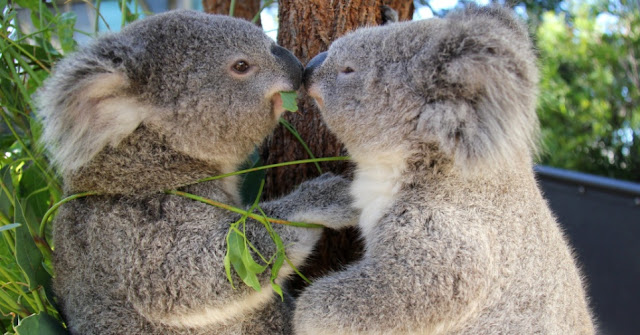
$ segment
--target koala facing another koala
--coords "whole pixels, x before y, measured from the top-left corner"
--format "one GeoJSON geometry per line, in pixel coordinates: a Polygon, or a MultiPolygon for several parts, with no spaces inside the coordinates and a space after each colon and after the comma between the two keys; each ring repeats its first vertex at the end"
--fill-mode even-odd
{"type": "MultiPolygon", "coordinates": [[[[270,287],[268,270],[259,277],[262,289],[259,293],[243,284],[233,289],[226,277],[223,261],[226,250],[226,235],[230,225],[241,216],[175,195],[164,194],[164,190],[177,189],[240,207],[236,179],[228,178],[190,185],[205,177],[234,171],[277,125],[283,110],[278,91],[298,89],[303,67],[291,53],[278,46],[257,27],[243,20],[189,11],[177,11],[146,18],[123,29],[120,33],[103,36],[90,45],[59,63],[38,97],[44,128],[43,139],[63,178],[66,195],[93,190],[100,195],[74,200],[62,206],[54,222],[54,289],[69,329],[74,334],[285,334],[290,332],[289,312],[270,287]]],[[[348,182],[338,177],[327,176],[302,184],[292,195],[260,206],[270,216],[288,220],[318,223],[334,228],[357,220],[357,212],[349,206],[348,182]]],[[[301,265],[321,235],[320,230],[274,225],[294,265],[301,265]]],[[[257,222],[246,223],[246,238],[267,256],[276,249],[267,231],[257,222]]],[[[293,270],[285,264],[277,281],[282,281],[293,270]]],[[[234,282],[242,283],[234,273],[234,282]]]]}
{"type": "Polygon", "coordinates": [[[318,104],[326,123],[344,144],[358,166],[351,190],[362,213],[359,223],[365,243],[364,259],[341,271],[315,281],[297,300],[293,326],[297,334],[593,334],[594,327],[579,270],[566,240],[538,188],[532,169],[538,126],[535,110],[538,78],[534,53],[526,28],[505,9],[472,7],[435,19],[360,29],[333,42],[328,52],[313,59],[305,71],[305,85],[318,104]]]}

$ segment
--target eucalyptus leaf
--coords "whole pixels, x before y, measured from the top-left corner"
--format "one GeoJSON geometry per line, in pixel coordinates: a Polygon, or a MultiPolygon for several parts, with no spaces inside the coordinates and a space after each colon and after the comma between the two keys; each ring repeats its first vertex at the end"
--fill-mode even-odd
{"type": "Polygon", "coordinates": [[[243,253],[243,263],[244,261],[246,267],[250,272],[255,274],[259,274],[265,271],[266,270],[266,266],[262,266],[256,262],[253,258],[249,249],[247,245],[247,242],[245,242],[245,249],[243,253]]]}
{"type": "Polygon", "coordinates": [[[50,194],[46,179],[42,174],[42,172],[34,163],[23,169],[19,185],[19,192],[20,202],[24,211],[24,218],[29,227],[32,232],[37,232],[42,218],[47,211],[49,207],[50,194]]]}
{"type": "Polygon", "coordinates": [[[295,91],[283,91],[279,93],[283,102],[283,108],[288,111],[292,112],[296,112],[298,111],[297,98],[297,92],[295,91]]]}
{"type": "MultiPolygon", "coordinates": [[[[44,256],[38,248],[29,230],[27,225],[23,224],[15,229],[15,240],[16,260],[19,266],[23,271],[27,279],[30,290],[34,290],[39,286],[47,287],[50,285],[51,277],[44,267],[44,256]]],[[[24,222],[24,218],[22,205],[16,201],[16,209],[15,222],[24,222]]]]}
{"type": "Polygon", "coordinates": [[[276,283],[277,276],[283,264],[284,264],[285,258],[284,250],[277,252],[276,258],[272,265],[271,270],[270,284],[274,291],[284,300],[283,292],[281,286],[276,283]]]}
{"type": "Polygon", "coordinates": [[[229,253],[229,248],[227,248],[227,251],[224,258],[223,262],[225,270],[226,275],[233,289],[234,288],[235,289],[234,283],[233,282],[233,278],[231,272],[231,265],[229,253]]]}
{"type": "Polygon", "coordinates": [[[0,169],[0,181],[3,190],[0,190],[0,212],[3,216],[8,218],[13,216],[13,211],[12,200],[14,196],[14,192],[13,181],[9,166],[6,166],[0,169]],[[2,191],[5,190],[6,192],[2,191]]]}
{"type": "Polygon", "coordinates": [[[12,224],[8,224],[1,226],[0,227],[0,232],[15,229],[21,226],[21,224],[17,223],[10,223],[12,224]]]}
{"type": "Polygon", "coordinates": [[[45,313],[42,313],[33,315],[23,319],[15,329],[18,335],[67,335],[68,333],[61,324],[60,322],[45,313]]]}
{"type": "Polygon", "coordinates": [[[253,288],[257,291],[261,291],[261,286],[257,277],[257,274],[263,272],[265,268],[256,263],[251,256],[246,243],[245,237],[236,229],[231,230],[228,237],[228,245],[229,261],[242,281],[249,286],[253,288]]]}
{"type": "Polygon", "coordinates": [[[227,251],[229,254],[229,260],[233,268],[241,279],[246,283],[245,278],[247,278],[248,274],[247,270],[244,264],[242,259],[242,255],[244,248],[244,244],[243,239],[238,232],[233,228],[229,233],[227,240],[228,242],[227,247],[227,251]]]}
{"type": "Polygon", "coordinates": [[[65,54],[71,52],[75,49],[76,45],[74,38],[74,28],[77,18],[76,14],[73,12],[66,12],[56,17],[57,22],[56,26],[58,35],[62,49],[65,54]]]}
{"type": "MultiPolygon", "coordinates": [[[[241,197],[243,204],[247,205],[252,203],[257,197],[261,182],[266,174],[265,169],[243,174],[242,176],[241,189],[241,197]]],[[[263,165],[259,150],[257,147],[243,165],[238,170],[242,170],[259,167],[263,165]]]]}
{"type": "Polygon", "coordinates": [[[34,11],[38,11],[39,7],[39,0],[16,0],[15,3],[21,7],[30,9],[30,10],[34,11]]]}

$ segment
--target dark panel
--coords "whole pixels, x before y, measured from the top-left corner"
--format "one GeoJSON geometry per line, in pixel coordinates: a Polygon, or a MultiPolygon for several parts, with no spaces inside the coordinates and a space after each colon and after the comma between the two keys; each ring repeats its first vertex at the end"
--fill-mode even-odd
{"type": "Polygon", "coordinates": [[[543,191],[559,221],[565,230],[576,252],[585,276],[593,309],[604,334],[640,334],[640,184],[633,183],[546,167],[537,167],[536,171],[543,191]]]}

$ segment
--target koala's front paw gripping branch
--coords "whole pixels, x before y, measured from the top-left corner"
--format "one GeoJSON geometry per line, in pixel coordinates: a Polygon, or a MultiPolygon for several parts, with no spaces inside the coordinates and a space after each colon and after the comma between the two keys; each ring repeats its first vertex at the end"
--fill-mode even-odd
{"type": "MultiPolygon", "coordinates": [[[[295,267],[285,255],[283,242],[271,226],[272,223],[308,228],[323,228],[322,225],[309,223],[289,221],[267,217],[258,204],[264,182],[263,180],[255,202],[248,211],[246,210],[193,194],[176,190],[167,190],[165,193],[190,199],[237,213],[243,216],[239,220],[231,224],[227,236],[227,254],[224,260],[227,277],[233,287],[233,283],[230,270],[232,265],[245,284],[259,291],[260,285],[256,275],[266,270],[267,266],[271,264],[271,284],[274,290],[282,296],[282,290],[275,282],[279,270],[285,261],[291,266],[298,275],[307,280],[295,267]],[[275,255],[268,260],[249,242],[244,234],[244,228],[247,218],[251,218],[264,225],[276,245],[277,250],[275,255]],[[267,265],[260,265],[253,260],[249,248],[267,265]],[[238,229],[242,223],[243,229],[238,229]]],[[[293,161],[257,167],[226,174],[204,178],[195,183],[199,183],[271,168],[300,164],[348,160],[350,157],[329,157],[325,158],[317,158],[293,161]]],[[[69,196],[56,203],[45,213],[39,228],[40,236],[44,236],[46,225],[53,214],[61,205],[79,198],[98,195],[98,192],[85,192],[69,196]]]]}

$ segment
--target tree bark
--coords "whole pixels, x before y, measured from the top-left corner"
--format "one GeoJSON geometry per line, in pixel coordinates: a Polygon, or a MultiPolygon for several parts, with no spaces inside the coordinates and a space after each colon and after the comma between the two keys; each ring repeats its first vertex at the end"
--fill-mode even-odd
{"type": "MultiPolygon", "coordinates": [[[[242,18],[251,21],[260,10],[260,0],[237,0],[235,6],[234,13],[234,17],[242,18]]],[[[203,8],[206,13],[215,14],[229,15],[231,2],[230,0],[202,0],[203,8]]],[[[260,20],[258,17],[256,24],[260,26],[260,20]]]]}
{"type": "MultiPolygon", "coordinates": [[[[398,11],[400,20],[411,20],[414,9],[413,0],[305,0],[279,0],[279,21],[278,44],[290,50],[305,64],[313,57],[319,53],[327,50],[331,42],[348,32],[363,26],[374,26],[382,23],[382,5],[386,5],[398,11]]],[[[288,113],[284,116],[298,131],[316,157],[343,156],[347,154],[343,146],[330,132],[323,122],[317,109],[304,92],[299,91],[299,113],[288,113]]],[[[363,248],[357,230],[353,229],[338,232],[325,229],[323,237],[317,248],[317,254],[310,258],[314,261],[303,271],[308,275],[314,277],[339,268],[360,257],[363,248]]],[[[267,172],[264,197],[273,198],[289,193],[296,185],[321,174],[313,164],[306,164],[272,169],[267,172]]],[[[261,154],[264,164],[268,164],[310,158],[302,145],[284,127],[279,127],[262,148],[261,154]]],[[[320,164],[323,171],[350,176],[353,168],[348,162],[331,162],[320,164]]],[[[294,286],[299,288],[303,282],[298,282],[294,286]]]]}

